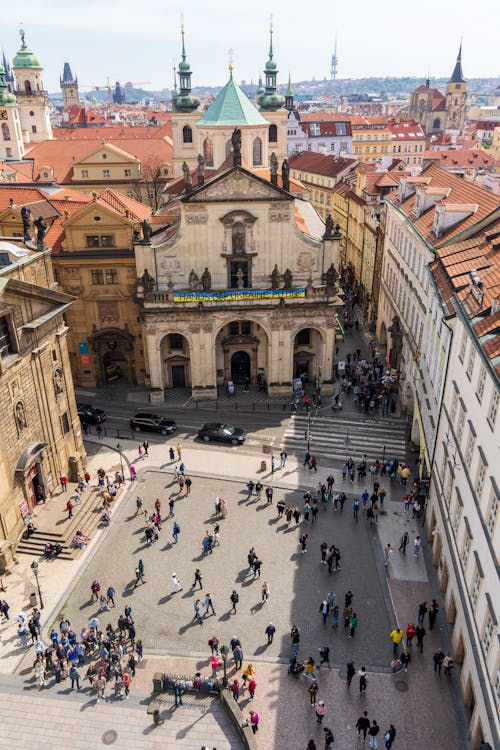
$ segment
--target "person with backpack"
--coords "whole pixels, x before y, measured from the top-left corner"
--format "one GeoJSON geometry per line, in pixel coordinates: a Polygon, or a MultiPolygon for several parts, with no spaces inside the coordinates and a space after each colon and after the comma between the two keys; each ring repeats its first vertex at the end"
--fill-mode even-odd
{"type": "Polygon", "coordinates": [[[378,744],[377,736],[380,732],[380,728],[377,723],[373,718],[372,723],[368,731],[369,739],[369,745],[372,750],[377,750],[378,744]]]}
{"type": "Polygon", "coordinates": [[[114,598],[116,593],[114,588],[113,586],[109,586],[106,593],[106,602],[108,605],[110,601],[114,609],[115,603],[114,598]]]}
{"type": "Polygon", "coordinates": [[[135,570],[136,580],[134,585],[134,589],[136,588],[139,582],[144,584],[145,583],[144,576],[144,570],[145,570],[143,561],[140,559],[137,566],[135,570]]]}

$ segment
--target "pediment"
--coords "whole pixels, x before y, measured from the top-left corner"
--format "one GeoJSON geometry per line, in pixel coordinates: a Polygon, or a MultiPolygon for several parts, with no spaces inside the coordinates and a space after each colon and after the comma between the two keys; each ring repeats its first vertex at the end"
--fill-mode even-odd
{"type": "Polygon", "coordinates": [[[238,201],[267,200],[278,200],[291,201],[290,197],[286,192],[240,167],[236,167],[226,172],[216,176],[209,182],[184,197],[183,201],[188,203],[197,202],[205,202],[225,200],[238,201]]]}
{"type": "Polygon", "coordinates": [[[75,166],[94,165],[98,164],[106,168],[106,163],[111,163],[115,164],[120,163],[127,164],[134,163],[138,163],[138,159],[121,149],[111,144],[103,144],[73,162],[73,169],[75,166]]]}
{"type": "Polygon", "coordinates": [[[99,201],[92,201],[65,220],[64,225],[67,228],[84,228],[90,232],[98,232],[101,227],[118,226],[126,226],[134,223],[129,218],[122,216],[115,210],[99,201]],[[98,221],[95,220],[98,216],[98,221]]]}

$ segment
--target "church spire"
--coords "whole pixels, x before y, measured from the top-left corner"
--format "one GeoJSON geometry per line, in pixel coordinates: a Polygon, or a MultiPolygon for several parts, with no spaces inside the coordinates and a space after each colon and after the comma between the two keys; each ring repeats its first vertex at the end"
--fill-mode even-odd
{"type": "Polygon", "coordinates": [[[292,111],[294,109],[294,105],[293,92],[291,84],[291,75],[289,72],[288,84],[285,95],[285,107],[288,111],[292,111]]]}
{"type": "Polygon", "coordinates": [[[185,41],[185,33],[184,26],[182,23],[181,30],[181,37],[182,41],[181,52],[181,61],[178,68],[179,82],[179,93],[174,95],[173,100],[174,110],[178,112],[190,112],[196,110],[200,103],[198,98],[192,96],[191,91],[191,73],[190,65],[186,58],[185,41]]]}
{"type": "Polygon", "coordinates": [[[284,104],[284,98],[277,93],[277,65],[273,58],[274,57],[273,48],[273,26],[271,19],[270,33],[269,56],[265,66],[265,93],[257,99],[262,110],[275,111],[282,108],[284,104]]]}
{"type": "Polygon", "coordinates": [[[463,76],[462,65],[462,42],[461,40],[458,54],[456,63],[451,78],[451,82],[456,83],[464,83],[465,81],[463,76]]]}

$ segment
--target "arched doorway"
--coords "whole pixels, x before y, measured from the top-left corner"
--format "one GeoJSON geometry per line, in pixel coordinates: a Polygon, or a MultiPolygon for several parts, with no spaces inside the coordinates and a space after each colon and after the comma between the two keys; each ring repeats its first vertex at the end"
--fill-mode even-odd
{"type": "Polygon", "coordinates": [[[231,357],[230,367],[231,369],[231,380],[235,383],[243,383],[250,379],[251,373],[251,361],[250,354],[246,351],[239,350],[235,352],[231,357]]]}
{"type": "Polygon", "coordinates": [[[119,350],[113,350],[104,352],[102,360],[102,364],[105,382],[110,383],[123,378],[127,383],[129,379],[128,368],[129,367],[127,359],[124,353],[119,350]]]}
{"type": "Polygon", "coordinates": [[[164,384],[167,389],[174,388],[183,388],[191,386],[190,351],[190,347],[189,342],[186,337],[179,333],[169,333],[163,339],[161,343],[161,354],[164,371],[164,384]]]}
{"type": "Polygon", "coordinates": [[[107,328],[94,333],[89,339],[92,345],[92,350],[95,356],[95,374],[97,385],[103,385],[121,380],[127,384],[136,384],[134,348],[134,336],[127,331],[116,328],[107,328]]]}
{"type": "Polygon", "coordinates": [[[320,384],[322,375],[321,370],[321,352],[322,338],[320,333],[312,328],[304,328],[297,332],[294,339],[293,362],[293,374],[294,378],[301,378],[304,383],[310,382],[315,384],[316,386],[320,384]]]}

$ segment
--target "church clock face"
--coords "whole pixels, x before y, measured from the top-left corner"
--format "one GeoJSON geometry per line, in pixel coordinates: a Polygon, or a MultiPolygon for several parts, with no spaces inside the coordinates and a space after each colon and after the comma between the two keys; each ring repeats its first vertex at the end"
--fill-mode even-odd
{"type": "Polygon", "coordinates": [[[3,109],[5,110],[0,110],[0,121],[5,121],[8,119],[8,115],[7,110],[3,109]]]}

